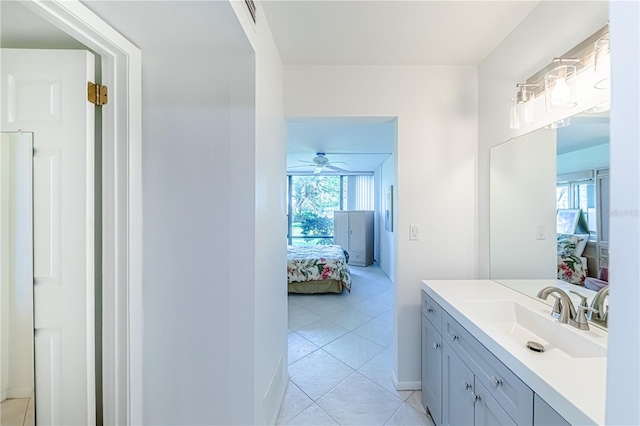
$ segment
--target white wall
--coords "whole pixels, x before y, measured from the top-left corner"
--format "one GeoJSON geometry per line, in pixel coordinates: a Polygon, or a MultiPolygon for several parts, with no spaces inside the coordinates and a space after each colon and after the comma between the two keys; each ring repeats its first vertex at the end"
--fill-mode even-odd
{"type": "Polygon", "coordinates": [[[254,382],[253,386],[254,402],[253,424],[275,424],[281,403],[288,383],[287,332],[286,248],[287,222],[286,131],[283,111],[283,67],[260,2],[256,2],[258,18],[255,27],[243,1],[231,1],[233,8],[255,52],[255,173],[254,177],[255,193],[255,271],[254,364],[254,382]]]}
{"type": "Polygon", "coordinates": [[[396,172],[395,165],[396,163],[395,154],[392,154],[380,167],[379,205],[378,212],[379,212],[376,232],[379,234],[379,254],[377,259],[380,266],[389,277],[394,277],[395,271],[394,265],[395,241],[394,234],[397,230],[390,232],[385,229],[385,216],[386,192],[390,185],[396,186],[396,172]]]}
{"type": "Polygon", "coordinates": [[[285,71],[284,97],[286,117],[398,117],[395,176],[396,208],[394,239],[396,269],[392,279],[395,284],[395,355],[394,372],[401,388],[416,389],[420,386],[420,280],[444,278],[474,278],[476,269],[475,247],[475,205],[477,137],[477,76],[475,67],[441,66],[424,67],[344,66],[286,66],[285,71]],[[410,223],[420,226],[421,241],[408,241],[410,223]]]}
{"type": "Polygon", "coordinates": [[[191,424],[252,422],[250,410],[235,410],[240,386],[248,389],[252,385],[253,295],[253,212],[248,207],[253,197],[254,185],[234,179],[252,180],[252,168],[243,176],[232,172],[241,165],[233,156],[234,146],[244,146],[250,162],[254,151],[241,139],[231,144],[231,75],[245,71],[234,67],[230,57],[219,52],[209,52],[210,56],[153,45],[143,49],[143,150],[144,232],[144,332],[143,351],[144,422],[150,424],[191,424]],[[244,238],[251,234],[242,257],[248,262],[237,271],[239,260],[231,242],[236,238],[244,238]],[[166,85],[181,72],[179,68],[190,70],[190,76],[178,85],[166,85]]]}
{"type": "Polygon", "coordinates": [[[556,176],[556,131],[541,129],[495,147],[491,151],[490,189],[491,193],[490,207],[491,211],[490,225],[491,247],[491,277],[495,279],[528,278],[555,279],[556,275],[556,202],[555,198],[556,176]],[[538,226],[544,226],[545,236],[543,240],[538,239],[537,232],[538,226]]]}
{"type": "Polygon", "coordinates": [[[626,212],[619,215],[610,215],[611,232],[610,245],[611,256],[610,265],[610,281],[612,287],[609,304],[612,313],[609,322],[606,423],[612,425],[640,425],[640,317],[637,310],[640,305],[639,265],[640,251],[640,148],[638,144],[640,137],[640,127],[638,119],[640,115],[640,58],[640,6],[638,2],[616,2],[610,2],[612,61],[611,159],[611,207],[613,211],[626,212]]]}
{"type": "Polygon", "coordinates": [[[546,125],[569,114],[574,114],[597,104],[605,94],[594,89],[587,93],[583,91],[583,98],[575,109],[553,114],[545,113],[543,106],[544,97],[537,97],[536,114],[536,123],[533,127],[516,130],[509,130],[509,99],[516,94],[516,83],[523,83],[526,79],[551,62],[553,58],[563,54],[605,25],[608,19],[608,1],[543,1],[532,11],[478,67],[479,124],[478,179],[478,278],[489,278],[490,253],[489,218],[489,152],[491,147],[546,125]]]}
{"type": "Polygon", "coordinates": [[[594,169],[610,167],[610,144],[604,144],[563,154],[557,156],[557,173],[562,174],[594,169]]]}
{"type": "Polygon", "coordinates": [[[286,367],[286,308],[284,191],[285,162],[281,94],[281,66],[275,50],[259,49],[248,40],[232,4],[223,2],[113,2],[86,2],[88,6],[141,49],[143,60],[142,168],[144,201],[143,374],[143,415],[145,424],[258,424],[275,415],[287,380],[275,380],[272,393],[266,389],[280,359],[286,367]]]}

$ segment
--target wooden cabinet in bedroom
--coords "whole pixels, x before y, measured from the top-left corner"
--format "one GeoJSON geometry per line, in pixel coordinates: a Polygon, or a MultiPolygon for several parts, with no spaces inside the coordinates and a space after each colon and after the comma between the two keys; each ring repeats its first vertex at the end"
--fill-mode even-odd
{"type": "Polygon", "coordinates": [[[373,243],[374,221],[374,212],[366,210],[343,210],[341,211],[334,211],[334,243],[343,247],[349,254],[349,264],[357,266],[367,266],[373,263],[373,243]]]}

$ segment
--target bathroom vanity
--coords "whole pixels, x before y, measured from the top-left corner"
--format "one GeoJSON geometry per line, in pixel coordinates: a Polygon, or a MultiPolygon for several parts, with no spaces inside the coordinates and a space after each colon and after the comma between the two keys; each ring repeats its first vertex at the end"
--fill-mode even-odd
{"type": "Polygon", "coordinates": [[[437,425],[539,425],[604,424],[607,332],[595,327],[585,331],[560,322],[551,316],[551,307],[493,281],[487,280],[427,280],[422,282],[422,381],[423,403],[429,410],[437,425]],[[545,347],[543,353],[528,349],[527,343],[533,341],[545,347]]]}

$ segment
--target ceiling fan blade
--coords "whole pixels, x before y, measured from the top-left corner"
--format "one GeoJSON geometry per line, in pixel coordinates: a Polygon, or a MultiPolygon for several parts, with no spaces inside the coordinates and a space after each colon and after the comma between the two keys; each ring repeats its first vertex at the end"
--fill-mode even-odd
{"type": "Polygon", "coordinates": [[[323,168],[322,166],[317,166],[314,171],[313,173],[316,174],[320,174],[323,168]]]}
{"type": "Polygon", "coordinates": [[[333,165],[334,164],[340,164],[349,165],[349,163],[345,162],[336,161],[336,162],[333,161],[329,162],[333,165]]]}
{"type": "Polygon", "coordinates": [[[303,160],[297,160],[300,162],[312,164],[314,164],[314,162],[313,161],[303,160]]]}
{"type": "Polygon", "coordinates": [[[295,168],[302,168],[300,167],[306,168],[313,167],[313,165],[311,164],[307,164],[305,165],[296,165],[287,167],[288,169],[295,168]]]}

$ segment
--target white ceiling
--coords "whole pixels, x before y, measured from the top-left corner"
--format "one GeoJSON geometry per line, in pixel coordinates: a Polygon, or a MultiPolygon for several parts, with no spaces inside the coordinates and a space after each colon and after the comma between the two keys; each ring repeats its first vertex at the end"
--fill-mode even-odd
{"type": "MultiPolygon", "coordinates": [[[[294,1],[266,0],[261,2],[284,65],[475,65],[480,63],[520,22],[540,1],[436,1],[300,0],[294,1]]],[[[289,171],[312,171],[314,166],[290,168],[302,164],[300,160],[310,161],[317,152],[326,152],[330,161],[343,161],[350,164],[337,166],[353,171],[373,171],[395,150],[395,124],[360,121],[307,120],[303,122],[290,122],[288,126],[287,148],[288,152],[287,166],[289,171]]]]}
{"type": "Polygon", "coordinates": [[[326,153],[326,158],[336,166],[352,172],[359,171],[373,171],[393,153],[395,149],[396,119],[382,118],[319,118],[317,119],[297,119],[289,121],[287,127],[287,171],[302,172],[312,172],[315,166],[299,160],[311,161],[318,152],[326,153]]]}
{"type": "Polygon", "coordinates": [[[284,65],[475,65],[480,63],[522,20],[540,1],[410,1],[390,0],[386,1],[308,0],[287,1],[279,0],[264,0],[262,4],[284,65]]]}
{"type": "Polygon", "coordinates": [[[558,155],[609,143],[610,139],[610,125],[609,112],[598,114],[581,114],[570,118],[570,126],[557,129],[556,137],[557,141],[557,145],[556,149],[558,155]]]}

